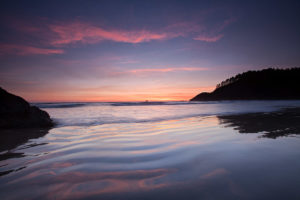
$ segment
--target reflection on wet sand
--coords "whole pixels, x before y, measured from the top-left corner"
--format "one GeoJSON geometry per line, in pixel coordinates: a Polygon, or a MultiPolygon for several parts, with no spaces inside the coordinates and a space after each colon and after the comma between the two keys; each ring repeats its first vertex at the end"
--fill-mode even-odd
{"type": "MultiPolygon", "coordinates": [[[[1,130],[0,139],[0,152],[2,152],[0,155],[0,161],[3,161],[15,158],[18,158],[25,157],[24,153],[20,152],[11,152],[10,150],[14,149],[26,143],[31,139],[33,139],[45,136],[48,133],[49,129],[9,129],[5,130],[1,130]]],[[[16,172],[22,169],[26,168],[26,166],[23,166],[16,169],[12,169],[4,171],[0,170],[0,177],[8,174],[14,172],[16,172]]],[[[40,145],[43,145],[47,143],[34,143],[25,146],[21,149],[18,150],[20,150],[40,145]]]]}
{"type": "Polygon", "coordinates": [[[48,133],[49,129],[8,129],[6,130],[1,130],[0,139],[1,143],[0,144],[0,152],[5,151],[16,148],[16,147],[26,143],[28,140],[41,137],[46,135],[48,133]]]}
{"type": "MultiPolygon", "coordinates": [[[[53,180],[49,179],[47,185],[50,185],[49,190],[47,197],[51,199],[63,198],[76,199],[83,199],[88,197],[111,194],[125,193],[135,192],[139,191],[139,192],[162,188],[168,186],[168,184],[162,180],[167,174],[174,172],[174,170],[160,169],[150,169],[148,170],[120,171],[112,172],[69,172],[56,177],[57,176],[53,176],[53,180]],[[61,187],[57,187],[58,184],[61,187]],[[83,190],[80,188],[86,188],[83,190]]],[[[39,185],[39,182],[35,183],[39,185]]]]}
{"type": "Polygon", "coordinates": [[[241,133],[260,133],[264,134],[260,137],[264,137],[276,139],[277,137],[290,135],[293,134],[300,134],[300,108],[289,108],[280,111],[267,113],[251,113],[235,115],[219,116],[218,115],[219,123],[224,124],[229,127],[233,127],[241,133]]]}

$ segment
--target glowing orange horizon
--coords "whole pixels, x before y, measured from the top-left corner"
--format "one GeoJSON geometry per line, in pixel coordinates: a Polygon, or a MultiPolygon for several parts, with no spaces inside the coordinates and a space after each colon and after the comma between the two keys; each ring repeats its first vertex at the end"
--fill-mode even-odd
{"type": "Polygon", "coordinates": [[[201,92],[205,91],[210,92],[216,87],[205,87],[203,88],[198,88],[178,89],[171,92],[166,90],[160,91],[139,92],[107,92],[108,91],[99,94],[99,91],[78,92],[52,91],[46,92],[48,91],[36,92],[32,93],[32,94],[24,92],[16,92],[15,94],[20,96],[30,102],[119,102],[142,101],[188,101],[193,97],[201,92]]]}

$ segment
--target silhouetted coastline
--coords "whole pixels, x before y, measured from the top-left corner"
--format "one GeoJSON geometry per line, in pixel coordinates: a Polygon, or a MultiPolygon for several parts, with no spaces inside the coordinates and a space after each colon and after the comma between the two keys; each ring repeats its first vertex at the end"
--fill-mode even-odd
{"type": "Polygon", "coordinates": [[[191,101],[203,101],[226,100],[271,100],[300,99],[300,87],[299,83],[300,73],[300,68],[282,69],[274,69],[270,68],[259,71],[250,71],[237,75],[226,80],[217,85],[215,90],[211,93],[203,92],[191,99],[191,101]]]}

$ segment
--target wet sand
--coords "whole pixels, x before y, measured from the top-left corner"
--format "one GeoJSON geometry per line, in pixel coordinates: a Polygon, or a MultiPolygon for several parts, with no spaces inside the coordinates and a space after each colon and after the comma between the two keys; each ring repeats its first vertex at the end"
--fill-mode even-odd
{"type": "MultiPolygon", "coordinates": [[[[130,123],[119,123],[85,127],[74,126],[58,127],[46,131],[36,130],[14,143],[13,132],[8,130],[5,136],[7,143],[1,143],[2,153],[0,157],[0,199],[134,199],[249,199],[298,200],[300,196],[300,173],[299,128],[299,108],[289,108],[278,112],[202,117],[194,117],[156,122],[130,123]]],[[[27,134],[22,130],[16,130],[22,135],[27,134]]]]}
{"type": "Polygon", "coordinates": [[[31,139],[42,137],[46,135],[49,131],[51,129],[39,128],[35,128],[33,129],[28,128],[24,129],[3,129],[1,130],[0,139],[1,143],[0,144],[0,152],[5,151],[7,151],[15,148],[26,143],[27,142],[31,139]]]}
{"type": "Polygon", "coordinates": [[[218,116],[220,124],[224,124],[227,126],[232,126],[241,133],[262,133],[261,137],[265,137],[277,139],[275,138],[279,137],[286,136],[294,134],[300,134],[300,108],[286,108],[275,112],[259,113],[252,113],[233,115],[228,115],[218,116]]]}

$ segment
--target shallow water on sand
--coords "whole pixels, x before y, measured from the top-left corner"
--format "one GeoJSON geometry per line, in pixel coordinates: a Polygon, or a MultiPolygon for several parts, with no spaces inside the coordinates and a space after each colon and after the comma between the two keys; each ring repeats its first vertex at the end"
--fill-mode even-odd
{"type": "MultiPolygon", "coordinates": [[[[168,120],[153,120],[125,123],[110,123],[88,126],[80,124],[76,126],[64,125],[52,129],[42,137],[29,140],[23,144],[9,151],[3,151],[0,157],[0,199],[7,199],[300,199],[300,136],[296,134],[271,139],[267,137],[260,137],[265,133],[261,129],[259,133],[245,134],[240,134],[238,128],[230,123],[224,123],[217,115],[186,117],[168,120]]],[[[56,113],[56,117],[63,121],[63,110],[52,110],[52,115],[56,113]]],[[[169,113],[162,113],[162,116],[172,115],[169,113]]],[[[172,110],[177,108],[162,108],[172,110]]]]}

